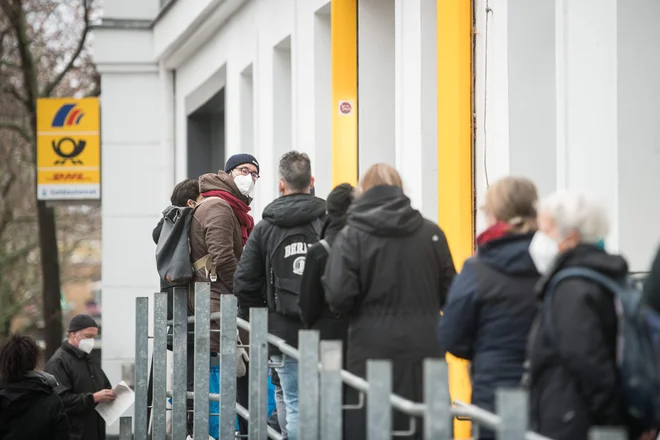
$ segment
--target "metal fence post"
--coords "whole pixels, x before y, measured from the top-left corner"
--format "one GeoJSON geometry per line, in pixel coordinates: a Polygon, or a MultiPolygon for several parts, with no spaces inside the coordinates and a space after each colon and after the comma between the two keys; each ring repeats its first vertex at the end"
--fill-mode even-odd
{"type": "Polygon", "coordinates": [[[187,318],[188,306],[188,292],[186,288],[176,287],[173,293],[173,381],[172,408],[172,434],[174,439],[185,439],[187,435],[187,352],[188,330],[187,318]]]}
{"type": "Polygon", "coordinates": [[[625,440],[627,437],[626,432],[624,428],[618,427],[595,427],[590,430],[589,435],[589,440],[625,440]]]}
{"type": "Polygon", "coordinates": [[[209,386],[210,376],[209,372],[210,356],[210,283],[195,283],[195,363],[194,380],[195,384],[194,397],[194,440],[208,440],[209,434],[209,386]]]}
{"type": "Polygon", "coordinates": [[[120,429],[119,440],[132,440],[132,421],[131,417],[120,417],[120,429]]]}
{"type": "Polygon", "coordinates": [[[267,335],[268,331],[268,310],[265,308],[252,308],[250,311],[250,336],[249,389],[249,400],[248,404],[249,414],[249,431],[250,438],[259,439],[267,439],[267,423],[268,401],[267,397],[268,351],[267,335]]]}
{"type": "Polygon", "coordinates": [[[167,292],[158,292],[155,294],[154,315],[153,363],[153,418],[152,440],[166,440],[166,415],[167,393],[167,292]]]}
{"type": "Polygon", "coordinates": [[[448,386],[448,368],[446,362],[441,359],[424,359],[424,399],[426,404],[424,422],[424,440],[447,440],[450,438],[452,417],[450,410],[450,398],[448,386]]]}
{"type": "Polygon", "coordinates": [[[320,345],[322,370],[321,379],[321,440],[338,440],[342,438],[342,383],[341,379],[342,361],[342,341],[321,341],[320,345]]]}
{"type": "Polygon", "coordinates": [[[392,363],[388,360],[367,360],[367,379],[369,383],[369,390],[367,398],[367,440],[390,440],[392,437],[392,412],[390,404],[390,396],[392,392],[392,363]]]}
{"type": "Polygon", "coordinates": [[[302,440],[315,440],[319,438],[319,376],[318,372],[320,336],[318,330],[301,330],[299,333],[299,345],[300,359],[298,367],[299,369],[299,389],[303,391],[299,395],[299,438],[302,440]]]}
{"type": "Polygon", "coordinates": [[[236,428],[236,389],[237,359],[237,328],[236,324],[237,310],[237,298],[233,295],[221,295],[220,308],[221,313],[220,328],[220,399],[219,403],[220,417],[219,416],[220,424],[219,429],[221,439],[230,439],[235,436],[236,428]]]}
{"type": "Polygon", "coordinates": [[[134,406],[135,420],[135,440],[147,440],[148,421],[147,420],[147,408],[148,376],[149,372],[148,363],[148,339],[149,335],[148,308],[149,306],[147,297],[137,297],[135,311],[136,316],[135,365],[135,402],[134,406]]]}
{"type": "Polygon", "coordinates": [[[504,440],[524,440],[526,431],[528,424],[528,397],[526,392],[521,389],[496,389],[496,406],[497,414],[501,417],[501,422],[497,431],[497,439],[504,440]]]}

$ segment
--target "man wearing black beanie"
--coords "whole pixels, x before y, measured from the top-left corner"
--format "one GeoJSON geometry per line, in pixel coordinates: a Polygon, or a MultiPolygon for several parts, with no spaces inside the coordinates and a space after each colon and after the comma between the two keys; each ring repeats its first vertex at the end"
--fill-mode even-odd
{"type": "Polygon", "coordinates": [[[90,355],[94,345],[94,340],[98,333],[98,326],[95,320],[88,315],[77,315],[71,320],[68,330],[68,338],[49,360],[44,370],[57,378],[58,386],[54,389],[59,395],[64,405],[70,429],[71,440],[104,440],[106,436],[105,431],[105,422],[95,410],[96,403],[113,401],[115,396],[110,383],[102,369],[90,355]]]}

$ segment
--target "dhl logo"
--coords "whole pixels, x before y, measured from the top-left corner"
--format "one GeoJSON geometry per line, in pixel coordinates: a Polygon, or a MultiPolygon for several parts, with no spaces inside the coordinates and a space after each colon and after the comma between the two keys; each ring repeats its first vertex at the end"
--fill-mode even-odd
{"type": "Polygon", "coordinates": [[[71,173],[55,173],[52,178],[55,181],[83,181],[87,180],[84,175],[83,173],[77,173],[73,172],[71,173]]]}

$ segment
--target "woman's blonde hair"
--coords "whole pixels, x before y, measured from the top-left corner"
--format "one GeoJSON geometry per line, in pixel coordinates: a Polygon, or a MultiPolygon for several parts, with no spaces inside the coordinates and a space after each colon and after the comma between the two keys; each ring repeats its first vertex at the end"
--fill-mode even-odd
{"type": "Polygon", "coordinates": [[[537,229],[536,216],[536,205],[538,201],[538,193],[535,185],[530,179],[519,177],[506,177],[499,180],[489,187],[485,197],[485,201],[482,209],[495,217],[497,221],[509,223],[514,227],[516,232],[525,233],[533,231],[537,229]]]}
{"type": "Polygon", "coordinates": [[[360,191],[363,193],[376,186],[383,185],[395,186],[401,188],[403,188],[402,180],[399,174],[395,168],[385,163],[379,163],[370,167],[363,176],[360,181],[360,191]]]}

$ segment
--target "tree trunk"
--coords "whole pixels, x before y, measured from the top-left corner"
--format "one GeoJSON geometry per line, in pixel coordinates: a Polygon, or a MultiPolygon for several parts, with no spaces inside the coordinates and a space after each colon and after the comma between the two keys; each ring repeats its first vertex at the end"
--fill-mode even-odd
{"type": "Polygon", "coordinates": [[[46,206],[45,201],[37,201],[37,215],[39,231],[39,241],[41,253],[42,279],[42,306],[44,325],[44,338],[46,346],[44,359],[48,360],[61,344],[63,328],[62,321],[60,276],[59,259],[54,208],[46,206]]]}

